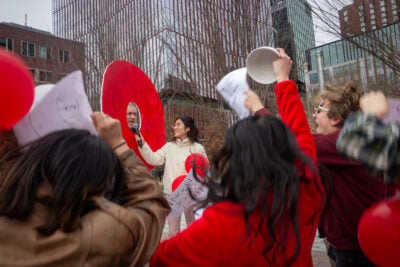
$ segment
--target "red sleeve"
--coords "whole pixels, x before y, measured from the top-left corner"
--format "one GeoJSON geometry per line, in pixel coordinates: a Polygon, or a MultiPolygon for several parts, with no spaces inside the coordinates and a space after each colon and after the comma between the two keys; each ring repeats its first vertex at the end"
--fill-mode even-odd
{"type": "Polygon", "coordinates": [[[209,266],[212,261],[218,266],[218,260],[222,251],[218,248],[227,240],[219,240],[218,234],[224,231],[217,226],[218,219],[213,217],[214,212],[206,208],[202,217],[192,223],[184,230],[175,236],[160,243],[156,251],[150,261],[150,266],[209,266]]]}
{"type": "Polygon", "coordinates": [[[296,84],[292,81],[282,81],[277,84],[275,88],[275,93],[277,98],[277,102],[278,110],[280,114],[282,121],[292,130],[296,137],[299,146],[302,151],[311,158],[316,163],[316,149],[314,139],[312,135],[310,130],[305,112],[304,107],[299,96],[298,91],[296,84]]]}

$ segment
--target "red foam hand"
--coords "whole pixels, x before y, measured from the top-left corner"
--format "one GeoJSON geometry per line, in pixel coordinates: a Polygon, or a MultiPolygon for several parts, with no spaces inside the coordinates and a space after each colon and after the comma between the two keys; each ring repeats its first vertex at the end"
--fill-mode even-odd
{"type": "Polygon", "coordinates": [[[10,129],[29,112],[29,111],[34,99],[34,84],[32,76],[27,67],[22,60],[13,54],[0,49],[0,129],[10,129]]]}
{"type": "Polygon", "coordinates": [[[358,236],[360,245],[364,253],[371,261],[379,266],[388,267],[399,266],[400,260],[400,255],[399,251],[400,247],[400,199],[394,199],[390,200],[384,201],[375,204],[365,211],[360,220],[358,230],[358,236]]]}
{"type": "Polygon", "coordinates": [[[185,168],[188,173],[193,167],[195,167],[195,171],[197,175],[198,175],[202,178],[204,178],[205,172],[206,174],[209,168],[209,162],[205,155],[204,155],[200,153],[192,153],[186,158],[185,163],[185,168]]]}
{"type": "Polygon", "coordinates": [[[182,175],[181,175],[175,178],[173,182],[171,188],[172,186],[172,191],[175,191],[183,181],[187,175],[188,174],[184,174],[182,175]]]}

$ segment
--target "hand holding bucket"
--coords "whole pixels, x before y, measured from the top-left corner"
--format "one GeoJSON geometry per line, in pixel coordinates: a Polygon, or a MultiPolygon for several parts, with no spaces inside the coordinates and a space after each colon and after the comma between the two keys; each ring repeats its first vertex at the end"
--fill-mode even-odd
{"type": "Polygon", "coordinates": [[[247,72],[252,79],[259,83],[264,84],[273,84],[276,80],[273,69],[273,62],[280,58],[280,54],[276,49],[272,47],[265,46],[261,47],[255,49],[251,51],[246,60],[246,64],[247,72]]]}

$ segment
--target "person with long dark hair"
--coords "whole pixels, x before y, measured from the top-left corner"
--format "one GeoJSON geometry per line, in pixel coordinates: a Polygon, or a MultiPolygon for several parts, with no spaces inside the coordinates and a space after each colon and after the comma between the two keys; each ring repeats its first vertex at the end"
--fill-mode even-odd
{"type": "Polygon", "coordinates": [[[263,106],[258,96],[252,91],[248,89],[245,104],[255,116],[241,120],[227,131],[225,143],[213,159],[215,175],[206,181],[209,191],[205,204],[212,204],[205,209],[202,217],[194,222],[186,229],[174,237],[161,242],[150,262],[151,266],[312,266],[311,251],[323,203],[324,194],[316,168],[316,158],[315,145],[295,82],[288,80],[292,62],[282,49],[278,48],[281,57],[272,64],[278,82],[275,88],[278,107],[282,121],[271,115],[263,106]]]}
{"type": "Polygon", "coordinates": [[[0,169],[12,159],[12,164],[7,166],[7,172],[2,172],[0,179],[0,266],[125,266],[129,265],[142,266],[146,263],[158,244],[169,207],[158,186],[147,169],[122,138],[119,122],[97,111],[92,117],[99,135],[102,139],[86,130],[68,129],[53,132],[20,149],[7,151],[0,161],[0,169]]]}
{"type": "MultiPolygon", "coordinates": [[[[164,165],[163,184],[164,192],[167,196],[172,193],[172,182],[179,176],[186,173],[185,165],[185,161],[188,156],[193,153],[200,153],[206,156],[206,153],[204,147],[198,143],[198,138],[199,132],[197,127],[193,118],[189,116],[181,116],[175,119],[174,124],[172,128],[173,132],[173,139],[155,152],[153,152],[146,142],[143,142],[142,136],[135,135],[137,141],[142,141],[143,145],[139,150],[144,160],[149,164],[156,166],[160,166],[164,165]]],[[[167,218],[169,229],[169,237],[173,236],[180,231],[180,217],[176,217],[170,214],[167,218]]],[[[194,207],[189,207],[184,212],[187,225],[188,225],[194,221],[194,207]]]]}

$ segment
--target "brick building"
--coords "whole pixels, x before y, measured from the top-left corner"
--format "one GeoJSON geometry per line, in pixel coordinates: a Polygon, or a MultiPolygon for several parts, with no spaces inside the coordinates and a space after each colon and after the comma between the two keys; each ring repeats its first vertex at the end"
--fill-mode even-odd
{"type": "Polygon", "coordinates": [[[85,54],[85,47],[84,43],[69,40],[57,37],[48,32],[29,27],[16,24],[15,23],[0,23],[0,46],[20,56],[28,66],[33,76],[36,85],[48,83],[55,83],[64,76],[76,70],[80,70],[84,72],[85,54]]]}
{"type": "Polygon", "coordinates": [[[399,10],[398,6],[399,2],[398,0],[354,0],[353,3],[342,8],[339,12],[340,27],[342,38],[344,38],[372,31],[397,22],[399,21],[399,10]]]}

